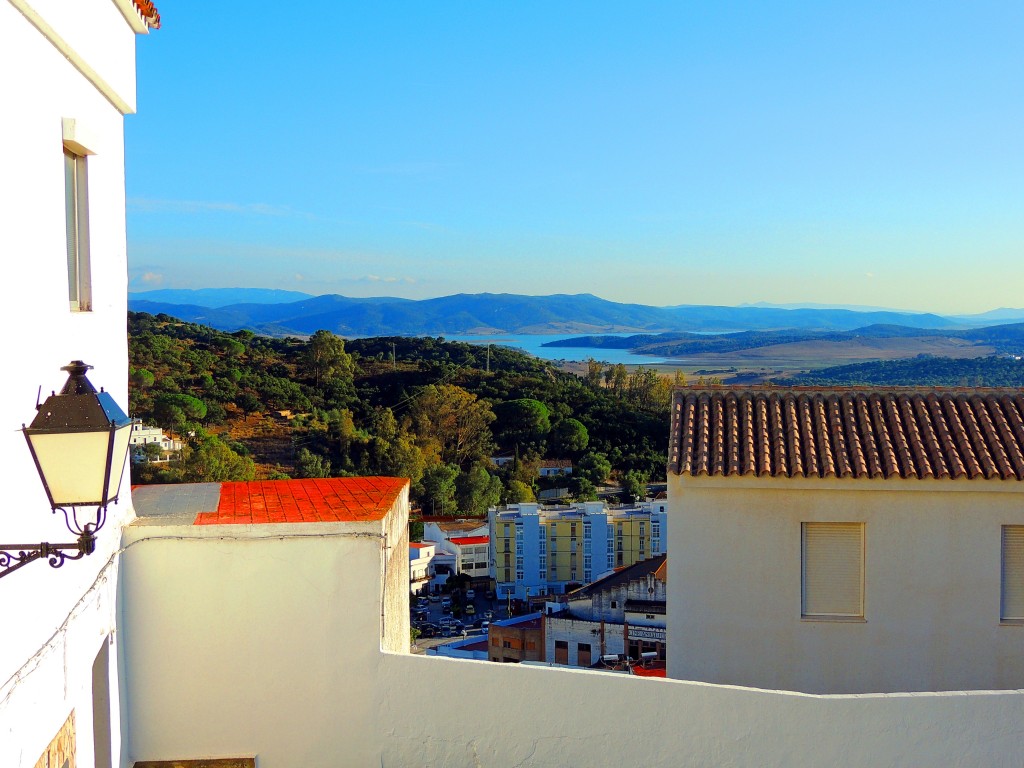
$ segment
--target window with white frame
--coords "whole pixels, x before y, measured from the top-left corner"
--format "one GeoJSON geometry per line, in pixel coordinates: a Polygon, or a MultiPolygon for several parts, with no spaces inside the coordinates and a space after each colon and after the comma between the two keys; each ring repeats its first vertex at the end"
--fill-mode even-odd
{"type": "Polygon", "coordinates": [[[547,550],[547,541],[546,537],[542,535],[538,540],[539,548],[539,553],[545,554],[547,550]]]}
{"type": "Polygon", "coordinates": [[[73,311],[90,311],[92,304],[88,201],[87,164],[85,155],[75,153],[65,145],[64,152],[65,186],[65,210],[68,280],[70,307],[73,311]]]}
{"type": "Polygon", "coordinates": [[[801,525],[802,549],[802,616],[806,618],[841,619],[858,619],[864,617],[864,539],[865,527],[864,523],[806,522],[801,525]]]}
{"type": "Polygon", "coordinates": [[[1007,623],[1024,623],[1024,525],[1003,525],[1002,530],[1001,555],[1001,587],[1000,620],[1007,623]]]}

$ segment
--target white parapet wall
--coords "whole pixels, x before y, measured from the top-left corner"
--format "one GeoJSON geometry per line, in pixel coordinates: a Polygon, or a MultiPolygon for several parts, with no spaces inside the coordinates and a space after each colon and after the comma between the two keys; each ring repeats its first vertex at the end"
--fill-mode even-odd
{"type": "Polygon", "coordinates": [[[1024,692],[820,696],[614,674],[419,656],[381,649],[408,631],[407,608],[399,574],[407,574],[405,541],[390,547],[389,537],[401,538],[406,509],[396,508],[382,522],[291,526],[133,526],[126,534],[122,574],[122,647],[129,757],[134,760],[256,756],[259,768],[325,768],[339,766],[625,766],[748,765],[752,766],[885,765],[1018,765],[1024,749],[1024,692]]]}

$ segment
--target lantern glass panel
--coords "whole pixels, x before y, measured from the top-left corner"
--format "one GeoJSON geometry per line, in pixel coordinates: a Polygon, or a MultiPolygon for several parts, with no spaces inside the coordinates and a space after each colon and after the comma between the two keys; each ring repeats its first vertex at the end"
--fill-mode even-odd
{"type": "Polygon", "coordinates": [[[60,434],[34,434],[29,437],[54,506],[104,504],[104,481],[111,433],[109,429],[104,431],[75,432],[60,434]]]}
{"type": "Polygon", "coordinates": [[[106,500],[116,499],[119,494],[120,485],[122,480],[131,437],[131,422],[129,421],[116,430],[114,434],[114,442],[112,456],[112,461],[108,486],[106,500]]]}

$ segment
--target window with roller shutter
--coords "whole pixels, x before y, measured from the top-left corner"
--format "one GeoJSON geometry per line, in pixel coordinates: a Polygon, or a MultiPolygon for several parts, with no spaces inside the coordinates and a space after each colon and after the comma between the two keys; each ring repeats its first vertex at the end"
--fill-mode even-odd
{"type": "Polygon", "coordinates": [[[864,523],[807,522],[802,524],[802,618],[845,620],[864,618],[864,523]]]}

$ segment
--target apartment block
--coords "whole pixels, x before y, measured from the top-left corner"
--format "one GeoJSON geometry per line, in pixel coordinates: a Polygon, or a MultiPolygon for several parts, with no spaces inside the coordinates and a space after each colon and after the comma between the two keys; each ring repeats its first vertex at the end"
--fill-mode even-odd
{"type": "Polygon", "coordinates": [[[489,510],[488,522],[493,549],[491,571],[499,598],[524,600],[531,596],[563,594],[586,584],[613,570],[665,553],[667,541],[667,501],[643,501],[634,505],[611,506],[602,501],[577,503],[570,506],[547,507],[534,503],[523,503],[489,510]]]}

